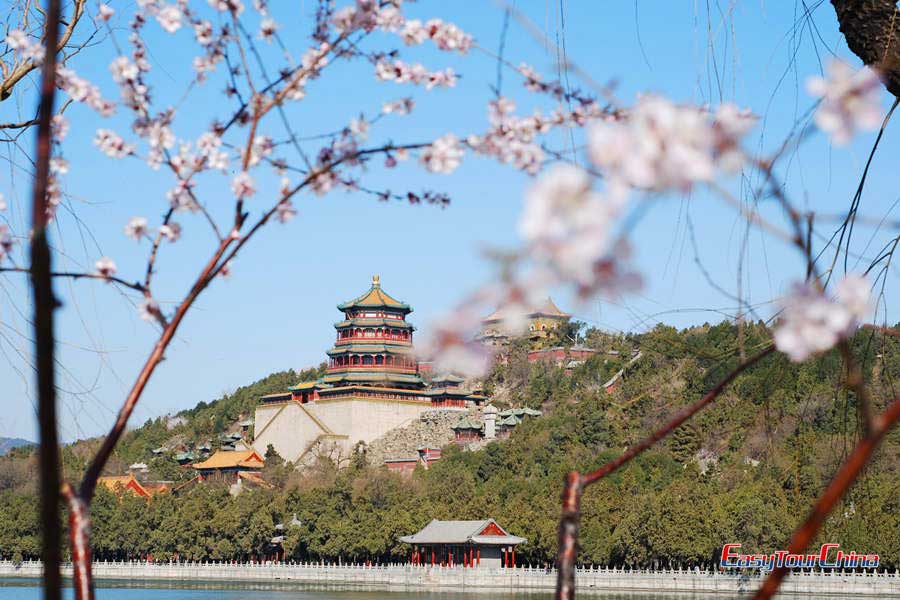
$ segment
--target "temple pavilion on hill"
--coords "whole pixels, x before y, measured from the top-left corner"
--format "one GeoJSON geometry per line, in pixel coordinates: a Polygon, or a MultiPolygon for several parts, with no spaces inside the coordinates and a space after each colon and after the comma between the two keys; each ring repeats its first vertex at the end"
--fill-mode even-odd
{"type": "Polygon", "coordinates": [[[417,533],[399,538],[402,542],[412,545],[411,560],[412,565],[431,565],[476,567],[515,567],[515,547],[528,541],[524,538],[511,535],[502,528],[492,519],[467,521],[445,521],[433,520],[417,533]]]}
{"type": "MultiPolygon", "coordinates": [[[[569,321],[571,315],[562,311],[549,296],[545,301],[538,306],[532,307],[526,315],[528,322],[528,330],[525,336],[534,341],[546,337],[550,331],[569,321]]],[[[481,334],[477,337],[482,343],[492,346],[504,346],[509,343],[510,336],[503,326],[504,322],[508,317],[507,308],[501,308],[482,320],[481,334]]]]}
{"type": "Polygon", "coordinates": [[[264,396],[256,410],[254,449],[263,454],[270,443],[285,460],[301,464],[314,452],[339,450],[344,458],[359,441],[368,443],[395,428],[407,425],[428,409],[449,407],[463,409],[468,404],[481,404],[486,398],[463,390],[456,379],[446,377],[430,388],[421,377],[413,346],[414,327],[405,320],[413,308],[382,290],[379,277],[375,274],[369,289],[361,295],[336,307],[343,313],[343,319],[335,324],[336,335],[333,347],[328,352],[327,373],[316,381],[302,382],[289,388],[284,392],[264,396]]]}

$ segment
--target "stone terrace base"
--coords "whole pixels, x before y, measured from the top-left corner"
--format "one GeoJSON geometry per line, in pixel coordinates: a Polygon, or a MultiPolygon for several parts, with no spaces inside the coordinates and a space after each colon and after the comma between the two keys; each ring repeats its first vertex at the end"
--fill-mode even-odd
{"type": "MultiPolygon", "coordinates": [[[[552,590],[555,585],[556,571],[526,567],[510,569],[419,567],[407,565],[364,566],[360,565],[326,565],[310,563],[268,563],[264,564],[96,562],[93,567],[96,579],[253,582],[363,585],[411,590],[436,590],[451,588],[490,592],[500,589],[512,591],[552,590]]],[[[576,577],[578,593],[637,592],[672,593],[706,593],[727,595],[731,597],[749,595],[761,582],[760,576],[678,570],[656,571],[633,571],[597,568],[579,568],[576,577]]],[[[783,583],[781,597],[804,595],[815,597],[869,597],[900,598],[900,576],[896,573],[804,573],[793,573],[783,583]]],[[[0,561],[0,578],[39,578],[43,569],[40,562],[26,562],[16,565],[8,561],[0,561]]],[[[64,567],[64,575],[70,577],[72,573],[71,564],[64,567]]]]}

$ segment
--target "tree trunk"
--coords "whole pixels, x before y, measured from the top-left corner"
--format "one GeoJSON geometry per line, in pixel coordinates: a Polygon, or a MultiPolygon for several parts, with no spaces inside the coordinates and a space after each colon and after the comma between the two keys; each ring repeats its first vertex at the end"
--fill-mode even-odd
{"type": "Polygon", "coordinates": [[[900,99],[900,11],[895,0],[830,0],[836,11],[841,31],[844,35],[849,48],[867,65],[881,71],[884,85],[894,95],[900,99]]]}

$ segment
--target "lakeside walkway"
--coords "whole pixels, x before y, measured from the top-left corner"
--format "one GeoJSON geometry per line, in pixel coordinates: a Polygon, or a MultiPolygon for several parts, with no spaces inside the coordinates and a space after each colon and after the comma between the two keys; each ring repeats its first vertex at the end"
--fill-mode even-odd
{"type": "MultiPolygon", "coordinates": [[[[97,579],[161,581],[287,582],[376,587],[428,591],[454,589],[470,591],[550,591],[555,588],[556,571],[532,567],[502,568],[427,567],[406,565],[343,565],[312,563],[228,563],[205,562],[154,563],[136,562],[94,562],[93,571],[97,579]]],[[[726,594],[732,597],[753,592],[762,579],[759,574],[681,570],[630,570],[584,567],[577,569],[576,580],[579,593],[633,592],[726,594]]],[[[900,597],[900,574],[883,572],[854,573],[805,571],[792,573],[782,585],[783,595],[883,597],[900,597]]],[[[0,578],[36,578],[41,576],[42,564],[38,561],[28,561],[18,564],[0,560],[0,578]]],[[[63,567],[64,576],[71,577],[72,569],[70,564],[63,567]]]]}

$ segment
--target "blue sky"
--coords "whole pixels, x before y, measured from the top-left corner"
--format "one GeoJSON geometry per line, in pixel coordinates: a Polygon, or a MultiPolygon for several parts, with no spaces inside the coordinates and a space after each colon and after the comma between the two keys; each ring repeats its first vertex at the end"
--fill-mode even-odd
{"type": "MultiPolygon", "coordinates": [[[[304,196],[297,200],[298,217],[288,224],[271,226],[240,256],[229,279],[217,281],[198,301],[146,391],[131,423],[193,406],[277,370],[317,365],[332,342],[337,303],[362,293],[377,272],[386,290],[416,308],[410,318],[423,334],[431,320],[493,274],[483,250],[516,244],[515,224],[529,177],[489,160],[469,157],[453,176],[430,175],[411,163],[390,172],[373,163],[363,177],[366,185],[400,191],[428,188],[449,193],[453,202],[447,209],[378,202],[366,194],[337,192],[324,197],[304,196]]],[[[802,84],[833,53],[857,64],[843,43],[831,5],[823,3],[804,21],[802,2],[745,2],[710,17],[696,2],[564,1],[564,28],[555,2],[522,1],[515,4],[552,42],[549,52],[518,24],[511,22],[503,53],[513,63],[525,61],[555,79],[557,48],[564,43],[568,58],[598,82],[617,81],[617,96],[629,104],[638,92],[654,91],[688,103],[734,101],[763,117],[750,139],[754,148],[773,150],[813,104],[802,84]]],[[[734,210],[702,191],[691,196],[654,198],[633,231],[635,258],[648,280],[641,294],[579,306],[561,292],[557,303],[588,322],[614,331],[643,331],[661,321],[682,327],[734,314],[735,302],[715,289],[707,279],[734,294],[739,286],[752,303],[764,303],[777,296],[802,269],[792,250],[751,230],[739,271],[745,226],[734,210]],[[693,223],[696,253],[688,222],[693,223]]],[[[124,115],[104,122],[81,105],[67,111],[73,127],[63,149],[72,166],[65,183],[71,209],[62,211],[53,240],[64,255],[57,268],[89,269],[100,255],[114,257],[124,278],[141,278],[147,249],[121,234],[128,217],[142,214],[158,225],[173,178],[134,161],[112,161],[91,144],[95,129],[108,126],[127,133],[124,115]]],[[[62,436],[68,440],[105,431],[156,338],[156,329],[138,318],[131,298],[100,282],[56,282],[64,307],[59,311],[62,436]]],[[[435,67],[452,66],[463,76],[456,88],[431,92],[375,81],[370,65],[359,63],[339,66],[308,86],[308,99],[289,108],[289,119],[302,137],[340,128],[361,111],[374,116],[383,101],[413,94],[418,105],[412,116],[382,120],[371,132],[370,141],[425,141],[451,131],[461,134],[483,130],[497,63],[478,50],[459,58],[424,47],[402,50],[404,58],[435,67]]],[[[823,135],[814,136],[787,160],[780,171],[794,200],[825,215],[846,209],[874,136],[866,133],[850,147],[831,148],[823,135]]],[[[0,436],[35,437],[29,362],[27,280],[15,275],[0,278],[0,376],[7,402],[0,418],[0,436]]],[[[219,78],[181,101],[194,50],[187,29],[166,37],[154,23],[147,28],[156,106],[179,105],[175,128],[178,137],[196,137],[215,118],[226,117],[219,78]]],[[[184,239],[161,254],[155,293],[165,307],[182,296],[211,249],[212,240],[200,217],[183,215],[184,239]]],[[[445,18],[473,34],[480,45],[497,51],[504,11],[492,3],[423,1],[407,7],[408,16],[445,18]]],[[[24,231],[29,184],[22,155],[1,146],[0,189],[11,205],[3,216],[18,233],[24,231]]],[[[897,200],[887,157],[897,156],[897,138],[888,131],[870,177],[861,212],[880,217],[897,200]]],[[[297,55],[306,47],[312,3],[272,2],[285,40],[297,55]]],[[[117,98],[106,67],[115,55],[111,44],[100,44],[75,57],[70,66],[100,85],[107,97],[117,98]]],[[[200,180],[214,215],[231,211],[226,181],[200,180]]],[[[525,92],[518,77],[506,71],[502,90],[525,107],[554,105],[525,92]]],[[[0,106],[0,122],[31,112],[35,96],[26,92],[0,106]]],[[[275,189],[275,179],[263,182],[256,214],[275,189]]],[[[864,250],[872,229],[859,232],[855,249],[864,250]]],[[[570,72],[569,83],[584,90],[590,86],[570,72]]],[[[111,2],[120,14],[130,12],[131,4],[111,2]]],[[[384,46],[392,40],[378,33],[371,42],[384,46]]],[[[760,315],[770,317],[773,308],[761,304],[760,315]]],[[[875,233],[873,248],[889,234],[875,233]]],[[[740,180],[727,185],[740,195],[740,180]]],[[[124,44],[127,32],[120,29],[116,37],[124,44]]]]}

